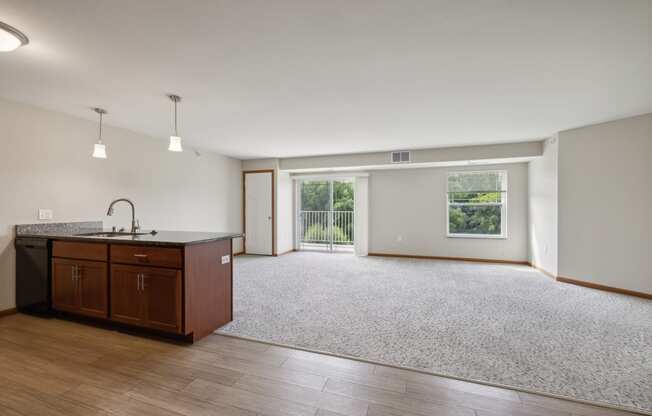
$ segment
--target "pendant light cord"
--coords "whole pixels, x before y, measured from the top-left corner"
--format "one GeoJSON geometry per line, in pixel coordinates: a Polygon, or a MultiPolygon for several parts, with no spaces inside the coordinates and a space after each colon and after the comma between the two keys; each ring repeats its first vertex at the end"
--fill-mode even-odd
{"type": "Polygon", "coordinates": [[[177,125],[178,123],[177,118],[178,120],[177,113],[177,104],[178,100],[176,98],[174,101],[174,118],[175,132],[175,136],[179,137],[178,136],[178,129],[177,125]]]}
{"type": "Polygon", "coordinates": [[[103,114],[101,111],[99,114],[100,118],[99,129],[99,143],[102,143],[102,128],[103,114]]]}

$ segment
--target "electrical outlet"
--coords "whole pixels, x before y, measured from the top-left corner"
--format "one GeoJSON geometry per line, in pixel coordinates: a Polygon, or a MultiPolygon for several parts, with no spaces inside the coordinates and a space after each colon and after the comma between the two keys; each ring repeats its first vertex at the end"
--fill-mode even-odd
{"type": "Polygon", "coordinates": [[[226,264],[230,263],[230,255],[225,255],[221,257],[221,264],[226,264]]]}
{"type": "Polygon", "coordinates": [[[53,210],[49,209],[39,209],[38,214],[38,219],[41,220],[52,220],[53,218],[53,210]]]}

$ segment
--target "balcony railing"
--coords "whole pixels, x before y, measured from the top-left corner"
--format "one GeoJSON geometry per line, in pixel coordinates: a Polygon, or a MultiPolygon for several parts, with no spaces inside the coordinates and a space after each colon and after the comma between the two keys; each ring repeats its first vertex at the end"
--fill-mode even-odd
{"type": "Polygon", "coordinates": [[[353,245],[354,239],[354,211],[300,211],[299,216],[299,239],[301,243],[331,244],[331,234],[332,236],[332,243],[338,245],[353,245]],[[330,227],[331,221],[332,214],[332,228],[330,227]]]}

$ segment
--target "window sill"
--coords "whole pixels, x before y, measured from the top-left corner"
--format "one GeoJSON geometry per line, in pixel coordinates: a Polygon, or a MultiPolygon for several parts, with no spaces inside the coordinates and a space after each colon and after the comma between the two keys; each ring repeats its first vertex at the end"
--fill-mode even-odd
{"type": "Polygon", "coordinates": [[[508,236],[502,235],[489,235],[467,234],[447,234],[447,238],[456,238],[475,239],[479,239],[506,240],[508,236]]]}

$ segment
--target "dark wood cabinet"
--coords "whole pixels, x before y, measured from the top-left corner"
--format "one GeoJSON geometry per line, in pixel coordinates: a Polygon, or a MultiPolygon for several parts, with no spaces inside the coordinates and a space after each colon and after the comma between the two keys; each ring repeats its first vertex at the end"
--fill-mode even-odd
{"type": "Polygon", "coordinates": [[[111,267],[110,287],[111,295],[111,320],[130,324],[143,325],[143,304],[140,289],[140,268],[131,266],[113,265],[111,267]]]}
{"type": "Polygon", "coordinates": [[[183,254],[181,249],[177,247],[163,247],[139,245],[114,245],[111,245],[111,263],[130,264],[148,266],[174,268],[178,269],[182,267],[183,263],[183,254]]]}
{"type": "Polygon", "coordinates": [[[166,269],[147,267],[149,268],[142,268],[143,290],[145,296],[144,303],[144,317],[146,325],[151,328],[167,331],[181,332],[181,294],[182,290],[181,285],[181,270],[176,270],[166,269]]]}
{"type": "Polygon", "coordinates": [[[217,329],[233,319],[232,290],[232,240],[209,241],[196,244],[182,244],[163,247],[151,244],[99,243],[95,242],[54,240],[53,245],[52,272],[52,299],[53,309],[112,321],[182,336],[186,339],[195,341],[211,334],[217,329]]]}
{"type": "Polygon", "coordinates": [[[85,315],[90,316],[108,318],[108,270],[107,263],[91,261],[77,262],[79,312],[85,315]]]}
{"type": "Polygon", "coordinates": [[[102,262],[58,258],[54,258],[52,262],[52,303],[54,309],[95,317],[108,318],[108,281],[107,264],[102,262]]]}
{"type": "Polygon", "coordinates": [[[182,329],[181,306],[181,270],[139,266],[119,265],[114,264],[111,268],[111,319],[115,321],[137,325],[168,332],[180,333],[182,329]]]}
{"type": "Polygon", "coordinates": [[[71,260],[55,258],[52,261],[52,305],[54,309],[63,311],[74,312],[78,310],[77,283],[75,268],[75,262],[71,260]]]}

